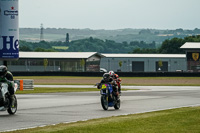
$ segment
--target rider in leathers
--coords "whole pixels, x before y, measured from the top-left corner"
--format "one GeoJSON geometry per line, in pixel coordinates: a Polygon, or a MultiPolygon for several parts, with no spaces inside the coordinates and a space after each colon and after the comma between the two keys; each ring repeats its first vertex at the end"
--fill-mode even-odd
{"type": "MultiPolygon", "coordinates": [[[[100,85],[103,83],[110,83],[112,86],[114,91],[117,92],[117,84],[115,80],[112,79],[114,78],[111,78],[109,73],[104,73],[103,78],[101,81],[97,86],[98,89],[100,89],[100,85]]],[[[117,96],[118,96],[118,95],[117,94],[117,96]]]]}
{"type": "Polygon", "coordinates": [[[15,98],[14,97],[14,84],[13,77],[12,73],[8,71],[6,66],[2,65],[0,67],[0,82],[6,82],[8,85],[8,90],[10,94],[11,103],[11,107],[14,107],[15,98]]]}
{"type": "Polygon", "coordinates": [[[118,91],[121,95],[121,80],[118,75],[119,74],[114,73],[114,71],[109,71],[110,76],[115,82],[116,80],[117,87],[118,85],[117,92],[118,94],[118,91]]]}

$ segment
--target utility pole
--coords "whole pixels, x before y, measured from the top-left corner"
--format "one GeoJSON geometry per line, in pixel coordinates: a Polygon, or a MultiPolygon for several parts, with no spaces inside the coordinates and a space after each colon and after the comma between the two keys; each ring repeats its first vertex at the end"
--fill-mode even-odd
{"type": "Polygon", "coordinates": [[[69,33],[67,33],[66,36],[66,45],[69,46],[69,33]]]}
{"type": "Polygon", "coordinates": [[[44,32],[43,34],[44,27],[43,29],[43,24],[41,24],[40,31],[40,41],[44,41],[44,34],[43,36],[44,32]]]}

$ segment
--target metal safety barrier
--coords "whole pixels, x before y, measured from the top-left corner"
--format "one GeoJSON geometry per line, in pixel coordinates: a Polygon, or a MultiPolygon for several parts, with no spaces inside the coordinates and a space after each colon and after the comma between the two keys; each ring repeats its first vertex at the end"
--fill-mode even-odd
{"type": "Polygon", "coordinates": [[[14,82],[18,84],[18,88],[21,92],[22,91],[25,89],[27,90],[32,89],[30,90],[34,89],[34,80],[32,79],[25,79],[21,80],[15,80],[14,82]]]}

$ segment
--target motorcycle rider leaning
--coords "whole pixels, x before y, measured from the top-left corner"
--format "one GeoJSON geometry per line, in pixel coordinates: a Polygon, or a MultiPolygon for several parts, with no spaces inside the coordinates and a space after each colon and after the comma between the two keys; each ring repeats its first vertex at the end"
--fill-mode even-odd
{"type": "Polygon", "coordinates": [[[109,73],[104,73],[103,78],[101,81],[97,86],[98,89],[100,89],[100,85],[103,83],[110,83],[112,85],[113,89],[116,93],[116,96],[118,96],[117,87],[116,88],[117,84],[115,80],[113,80],[113,77],[112,79],[109,73]]]}
{"type": "Polygon", "coordinates": [[[14,97],[14,85],[13,76],[11,72],[7,70],[7,67],[3,65],[1,65],[0,68],[0,82],[6,82],[8,85],[8,90],[10,94],[11,103],[11,107],[14,107],[15,98],[14,97]]]}
{"type": "Polygon", "coordinates": [[[114,71],[109,71],[110,77],[115,81],[116,81],[117,86],[118,86],[117,90],[121,95],[121,80],[118,75],[119,74],[114,73],[114,71]]]}

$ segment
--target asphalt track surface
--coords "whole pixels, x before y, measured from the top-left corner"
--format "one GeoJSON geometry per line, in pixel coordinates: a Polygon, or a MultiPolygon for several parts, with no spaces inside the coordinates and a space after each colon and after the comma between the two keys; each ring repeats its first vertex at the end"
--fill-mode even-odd
{"type": "MultiPolygon", "coordinates": [[[[100,103],[100,96],[99,92],[80,92],[62,93],[40,94],[29,94],[17,95],[18,101],[18,112],[14,115],[10,115],[5,111],[0,113],[0,132],[5,131],[9,131],[13,130],[31,128],[41,126],[58,124],[59,123],[67,123],[79,121],[83,121],[91,119],[114,116],[131,114],[147,112],[190,106],[200,106],[200,87],[190,86],[184,86],[180,87],[174,86],[123,86],[123,88],[137,89],[141,90],[131,90],[122,92],[121,101],[121,107],[118,111],[113,108],[110,108],[106,111],[103,110],[100,103]]],[[[81,86],[84,87],[94,87],[92,86],[81,86]]],[[[74,86],[75,88],[78,86],[74,86]]]]}

